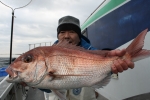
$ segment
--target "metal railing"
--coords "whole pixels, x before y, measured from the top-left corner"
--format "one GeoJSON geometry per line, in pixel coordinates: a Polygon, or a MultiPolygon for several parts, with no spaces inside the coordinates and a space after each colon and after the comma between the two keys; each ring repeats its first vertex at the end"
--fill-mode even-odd
{"type": "Polygon", "coordinates": [[[51,46],[51,42],[43,42],[39,43],[29,44],[29,50],[30,50],[37,47],[42,46],[51,46]]]}
{"type": "Polygon", "coordinates": [[[10,76],[8,74],[0,83],[0,100],[25,100],[26,96],[24,91],[23,93],[23,87],[20,85],[16,83],[9,83],[5,80],[10,76]]]}

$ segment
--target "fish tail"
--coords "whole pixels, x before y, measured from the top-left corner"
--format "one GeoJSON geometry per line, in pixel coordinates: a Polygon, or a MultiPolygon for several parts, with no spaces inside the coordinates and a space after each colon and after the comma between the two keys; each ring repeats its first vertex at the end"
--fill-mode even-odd
{"type": "Polygon", "coordinates": [[[142,31],[132,42],[126,49],[127,53],[128,54],[124,55],[129,57],[130,55],[130,59],[134,62],[145,58],[150,57],[150,50],[142,49],[144,45],[144,40],[147,33],[148,29],[146,29],[142,31]]]}

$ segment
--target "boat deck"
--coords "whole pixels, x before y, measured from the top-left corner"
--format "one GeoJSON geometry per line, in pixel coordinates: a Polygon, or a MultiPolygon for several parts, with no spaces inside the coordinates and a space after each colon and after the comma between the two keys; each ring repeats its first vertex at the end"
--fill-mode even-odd
{"type": "MultiPolygon", "coordinates": [[[[3,79],[0,83],[0,100],[4,100],[5,99],[7,95],[10,91],[14,84],[13,83],[9,83],[4,80],[3,79]]],[[[7,77],[6,76],[6,78],[7,78],[7,77]]]]}
{"type": "Polygon", "coordinates": [[[26,100],[45,100],[44,93],[44,92],[38,89],[29,88],[28,94],[27,95],[26,100]]]}

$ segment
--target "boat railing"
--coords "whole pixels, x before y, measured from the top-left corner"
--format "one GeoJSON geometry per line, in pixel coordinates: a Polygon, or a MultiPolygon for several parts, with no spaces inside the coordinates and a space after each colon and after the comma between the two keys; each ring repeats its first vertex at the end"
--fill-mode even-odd
{"type": "Polygon", "coordinates": [[[0,83],[0,100],[25,100],[25,95],[22,90],[22,86],[16,83],[9,83],[5,80],[10,76],[8,74],[0,83]]]}
{"type": "Polygon", "coordinates": [[[23,86],[18,83],[9,83],[6,81],[9,76],[8,74],[0,83],[0,100],[32,100],[30,99],[35,100],[49,100],[49,94],[42,91],[38,89],[35,89],[31,87],[26,86],[26,87],[23,86]]]}
{"type": "Polygon", "coordinates": [[[29,50],[30,50],[36,47],[43,46],[51,46],[51,42],[43,42],[39,43],[29,44],[29,50]]]}

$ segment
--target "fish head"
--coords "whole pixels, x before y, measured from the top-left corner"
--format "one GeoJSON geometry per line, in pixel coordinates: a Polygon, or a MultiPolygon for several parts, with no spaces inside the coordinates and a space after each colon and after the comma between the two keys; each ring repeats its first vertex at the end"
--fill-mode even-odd
{"type": "Polygon", "coordinates": [[[9,79],[8,77],[7,82],[14,83],[14,82],[21,83],[23,82],[28,83],[35,83],[39,81],[46,71],[47,65],[46,67],[45,61],[45,57],[44,53],[41,49],[37,48],[32,50],[31,50],[25,53],[19,57],[13,62],[10,64],[6,70],[6,71],[9,75],[9,79]]]}

